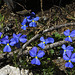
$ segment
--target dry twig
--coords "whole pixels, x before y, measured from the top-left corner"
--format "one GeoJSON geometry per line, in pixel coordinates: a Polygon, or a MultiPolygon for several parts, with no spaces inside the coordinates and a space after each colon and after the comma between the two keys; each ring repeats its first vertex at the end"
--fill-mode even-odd
{"type": "MultiPolygon", "coordinates": [[[[18,53],[17,58],[21,57],[20,56],[28,54],[28,50],[25,50],[25,47],[30,43],[36,39],[41,35],[49,31],[50,31],[61,28],[62,27],[71,26],[69,25],[74,26],[75,25],[75,21],[74,23],[70,23],[59,25],[55,27],[52,27],[43,31],[42,31],[37,34],[26,43],[22,46],[22,48],[16,50],[7,54],[7,53],[0,54],[0,65],[3,63],[1,63],[4,58],[5,60],[5,56],[7,57],[6,60],[7,59],[11,56],[12,58],[14,53],[18,53]]],[[[65,43],[69,43],[64,40],[62,41],[56,42],[52,44],[48,45],[45,46],[44,50],[47,49],[59,46],[65,43]]],[[[75,38],[75,36],[73,39],[74,42],[75,38]]]]}
{"type": "Polygon", "coordinates": [[[57,27],[52,26],[51,28],[41,31],[32,38],[22,46],[22,50],[23,49],[30,43],[36,39],[41,35],[47,32],[58,29],[63,27],[70,26],[74,26],[75,25],[75,21],[74,23],[70,23],[59,25],[55,26],[57,27]]]}
{"type": "MultiPolygon", "coordinates": [[[[61,44],[66,44],[70,42],[64,40],[63,41],[59,41],[52,44],[46,45],[44,49],[44,50],[48,50],[46,49],[57,47],[63,45],[61,44]]],[[[73,41],[75,41],[75,37],[74,36],[73,41]]]]}

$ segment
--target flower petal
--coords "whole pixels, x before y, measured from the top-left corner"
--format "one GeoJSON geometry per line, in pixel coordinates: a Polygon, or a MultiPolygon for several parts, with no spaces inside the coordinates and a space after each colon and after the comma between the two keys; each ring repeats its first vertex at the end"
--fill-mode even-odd
{"type": "Polygon", "coordinates": [[[75,35],[75,30],[73,30],[70,34],[71,37],[74,37],[75,35]]]}
{"type": "Polygon", "coordinates": [[[11,52],[11,47],[8,45],[6,45],[3,50],[3,52],[11,52]]]}
{"type": "Polygon", "coordinates": [[[26,35],[22,35],[21,38],[26,38],[28,36],[26,35]]]}
{"type": "Polygon", "coordinates": [[[63,59],[67,61],[70,59],[65,55],[63,55],[63,59]]]}
{"type": "Polygon", "coordinates": [[[21,25],[25,25],[27,23],[23,22],[22,21],[21,25]]]}
{"type": "Polygon", "coordinates": [[[69,29],[65,31],[64,30],[64,35],[67,36],[69,36],[70,30],[69,29]]]}
{"type": "Polygon", "coordinates": [[[67,46],[67,50],[69,50],[73,51],[75,49],[71,46],[67,46]]]}
{"type": "Polygon", "coordinates": [[[17,37],[20,37],[21,35],[21,33],[17,34],[17,37]]]}
{"type": "Polygon", "coordinates": [[[46,39],[46,44],[49,43],[54,43],[54,39],[49,37],[46,39]]]}
{"type": "Polygon", "coordinates": [[[6,44],[9,43],[9,38],[8,40],[4,40],[3,39],[2,44],[6,44]]]}
{"type": "Polygon", "coordinates": [[[64,39],[66,40],[65,41],[73,42],[71,41],[73,40],[69,37],[68,37],[64,39]]]}
{"type": "Polygon", "coordinates": [[[31,17],[35,17],[35,13],[33,11],[31,14],[31,17]]]}
{"type": "Polygon", "coordinates": [[[70,61],[69,63],[69,67],[72,68],[73,68],[73,65],[70,61]]]}
{"type": "Polygon", "coordinates": [[[45,44],[42,42],[37,45],[43,49],[45,48],[45,44]]]}
{"type": "Polygon", "coordinates": [[[43,57],[45,55],[44,51],[40,50],[39,49],[37,56],[39,58],[43,57]]]}
{"type": "Polygon", "coordinates": [[[37,21],[39,20],[39,17],[37,17],[32,20],[37,21]]]}
{"type": "Polygon", "coordinates": [[[62,46],[62,49],[66,50],[66,45],[64,43],[62,46]]]}
{"type": "Polygon", "coordinates": [[[28,26],[33,27],[33,23],[32,22],[28,24],[30,25],[28,26]]]}
{"type": "Polygon", "coordinates": [[[8,36],[4,36],[1,40],[4,41],[4,40],[8,40],[8,36]]]}
{"type": "Polygon", "coordinates": [[[40,41],[45,42],[45,40],[43,36],[42,38],[41,36],[40,41]]]}
{"type": "Polygon", "coordinates": [[[68,51],[66,51],[67,56],[70,58],[72,53],[70,50],[68,51]]]}
{"type": "Polygon", "coordinates": [[[22,23],[20,24],[22,25],[26,24],[27,20],[28,19],[24,18],[22,23]]]}
{"type": "Polygon", "coordinates": [[[41,65],[39,64],[41,64],[38,58],[34,58],[31,62],[31,64],[41,65]]]}
{"type": "Polygon", "coordinates": [[[29,52],[30,56],[35,57],[37,52],[37,47],[33,47],[29,52]]]}
{"type": "Polygon", "coordinates": [[[70,59],[75,58],[75,53],[73,53],[71,57],[72,58],[70,59]]]}
{"type": "Polygon", "coordinates": [[[75,58],[73,58],[69,60],[73,61],[71,62],[75,62],[75,58]]]}
{"type": "Polygon", "coordinates": [[[15,43],[16,45],[16,41],[13,41],[9,43],[11,44],[9,45],[14,46],[15,43]]]}
{"type": "Polygon", "coordinates": [[[22,26],[21,29],[26,30],[26,26],[22,26]]]}
{"type": "Polygon", "coordinates": [[[70,64],[68,61],[66,64],[65,62],[65,67],[69,67],[69,63],[70,64]]]}
{"type": "Polygon", "coordinates": [[[13,34],[13,38],[17,38],[17,36],[14,32],[13,34]]]}
{"type": "Polygon", "coordinates": [[[36,27],[37,26],[35,22],[32,22],[28,25],[31,27],[36,27]]]}
{"type": "Polygon", "coordinates": [[[73,68],[73,64],[71,62],[67,62],[65,65],[66,67],[73,68]]]}
{"type": "Polygon", "coordinates": [[[28,39],[22,38],[21,37],[19,38],[20,42],[25,43],[27,40],[28,39]]]}

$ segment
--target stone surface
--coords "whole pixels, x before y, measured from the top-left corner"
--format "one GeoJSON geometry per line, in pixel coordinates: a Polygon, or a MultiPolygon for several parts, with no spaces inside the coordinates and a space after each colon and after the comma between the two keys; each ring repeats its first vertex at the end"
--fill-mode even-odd
{"type": "Polygon", "coordinates": [[[33,73],[31,71],[29,74],[29,70],[24,69],[26,70],[22,69],[21,70],[17,67],[18,68],[8,65],[6,65],[6,66],[0,69],[0,75],[33,75],[33,73]]]}

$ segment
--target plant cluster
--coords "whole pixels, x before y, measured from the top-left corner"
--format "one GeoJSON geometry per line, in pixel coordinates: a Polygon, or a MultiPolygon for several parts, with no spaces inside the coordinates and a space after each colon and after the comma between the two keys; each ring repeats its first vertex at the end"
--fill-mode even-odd
{"type": "MultiPolygon", "coordinates": [[[[0,43],[1,44],[5,44],[5,46],[3,50],[3,52],[11,52],[11,47],[9,46],[15,46],[19,48],[20,46],[20,42],[24,43],[28,40],[26,38],[28,37],[25,35],[20,34],[22,33],[17,34],[13,33],[13,38],[10,39],[10,41],[8,36],[4,36],[3,38],[3,35],[0,31],[0,38],[1,36],[0,43]]],[[[72,54],[72,51],[75,49],[71,46],[67,46],[67,48],[65,44],[63,44],[62,47],[63,50],[59,52],[62,54],[63,54],[63,59],[67,61],[69,61],[64,65],[67,67],[73,68],[73,66],[72,62],[75,62],[75,53],[72,54]]],[[[27,28],[29,24],[30,27],[36,27],[37,26],[36,21],[40,20],[39,19],[39,17],[34,14],[36,13],[32,12],[29,16],[26,16],[21,24],[23,26],[21,28],[24,30],[26,30],[26,26],[27,28]]],[[[37,58],[42,58],[45,54],[46,53],[42,50],[39,50],[37,54],[37,49],[38,51],[37,47],[33,47],[29,52],[30,56],[35,58],[31,60],[31,64],[33,64],[40,65],[41,63],[39,59],[37,58]]],[[[43,49],[45,48],[45,44],[46,45],[49,43],[54,43],[54,39],[50,37],[49,37],[46,39],[43,38],[45,37],[41,37],[40,40],[42,42],[37,45],[43,49]]],[[[71,37],[74,37],[75,35],[75,30],[73,30],[70,34],[70,30],[69,29],[65,31],[64,30],[64,35],[67,36],[69,36],[65,38],[65,41],[73,42],[71,37]]]]}

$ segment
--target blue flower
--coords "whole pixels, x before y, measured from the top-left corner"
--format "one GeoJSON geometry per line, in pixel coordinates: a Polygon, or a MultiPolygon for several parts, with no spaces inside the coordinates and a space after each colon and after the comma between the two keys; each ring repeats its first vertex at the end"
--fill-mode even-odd
{"type": "Polygon", "coordinates": [[[41,36],[40,41],[43,41],[37,45],[43,49],[45,48],[45,44],[52,43],[54,43],[54,39],[49,37],[46,39],[45,40],[43,36],[42,38],[41,36]]]}
{"type": "Polygon", "coordinates": [[[19,45],[19,41],[23,43],[25,43],[27,41],[26,37],[28,36],[24,35],[21,36],[21,33],[17,34],[18,35],[14,34],[13,33],[13,37],[10,41],[12,42],[13,41],[17,42],[15,44],[15,46],[19,48],[20,44],[19,45]]]}
{"type": "Polygon", "coordinates": [[[73,51],[75,49],[71,46],[67,46],[67,48],[65,44],[63,44],[62,47],[63,50],[62,50],[59,52],[64,54],[63,55],[67,54],[68,51],[73,51]]]}
{"type": "Polygon", "coordinates": [[[0,44],[4,44],[5,41],[8,41],[8,36],[4,36],[4,37],[0,39],[0,44]]]}
{"type": "Polygon", "coordinates": [[[73,53],[69,51],[67,54],[68,55],[63,55],[63,59],[67,61],[68,61],[65,65],[66,67],[73,68],[73,64],[70,62],[75,62],[75,53],[71,54],[73,53]]]}
{"type": "Polygon", "coordinates": [[[45,55],[44,51],[40,50],[39,50],[37,54],[37,47],[33,47],[29,52],[29,53],[31,57],[35,57],[36,58],[32,59],[31,64],[41,65],[39,64],[41,64],[39,59],[37,58],[40,58],[44,56],[45,55]]]}
{"type": "Polygon", "coordinates": [[[29,18],[30,20],[30,16],[28,16],[24,18],[22,23],[21,24],[21,25],[25,25],[28,21],[29,18]]]}
{"type": "Polygon", "coordinates": [[[31,22],[29,24],[30,27],[36,27],[37,26],[35,22],[36,21],[40,20],[39,19],[39,17],[36,17],[30,20],[27,21],[31,22]]]}
{"type": "Polygon", "coordinates": [[[7,40],[5,40],[1,43],[5,44],[6,44],[6,45],[3,50],[3,52],[11,52],[11,48],[10,45],[13,46],[15,46],[13,45],[17,42],[14,41],[10,42],[8,38],[7,40]]]}
{"type": "Polygon", "coordinates": [[[21,28],[24,30],[26,30],[26,26],[27,28],[28,26],[24,24],[23,25],[21,28]]]}
{"type": "Polygon", "coordinates": [[[70,34],[70,30],[69,29],[65,31],[64,30],[64,35],[69,37],[65,38],[65,41],[73,42],[72,41],[71,37],[74,37],[75,35],[75,30],[73,30],[70,34]]]}

